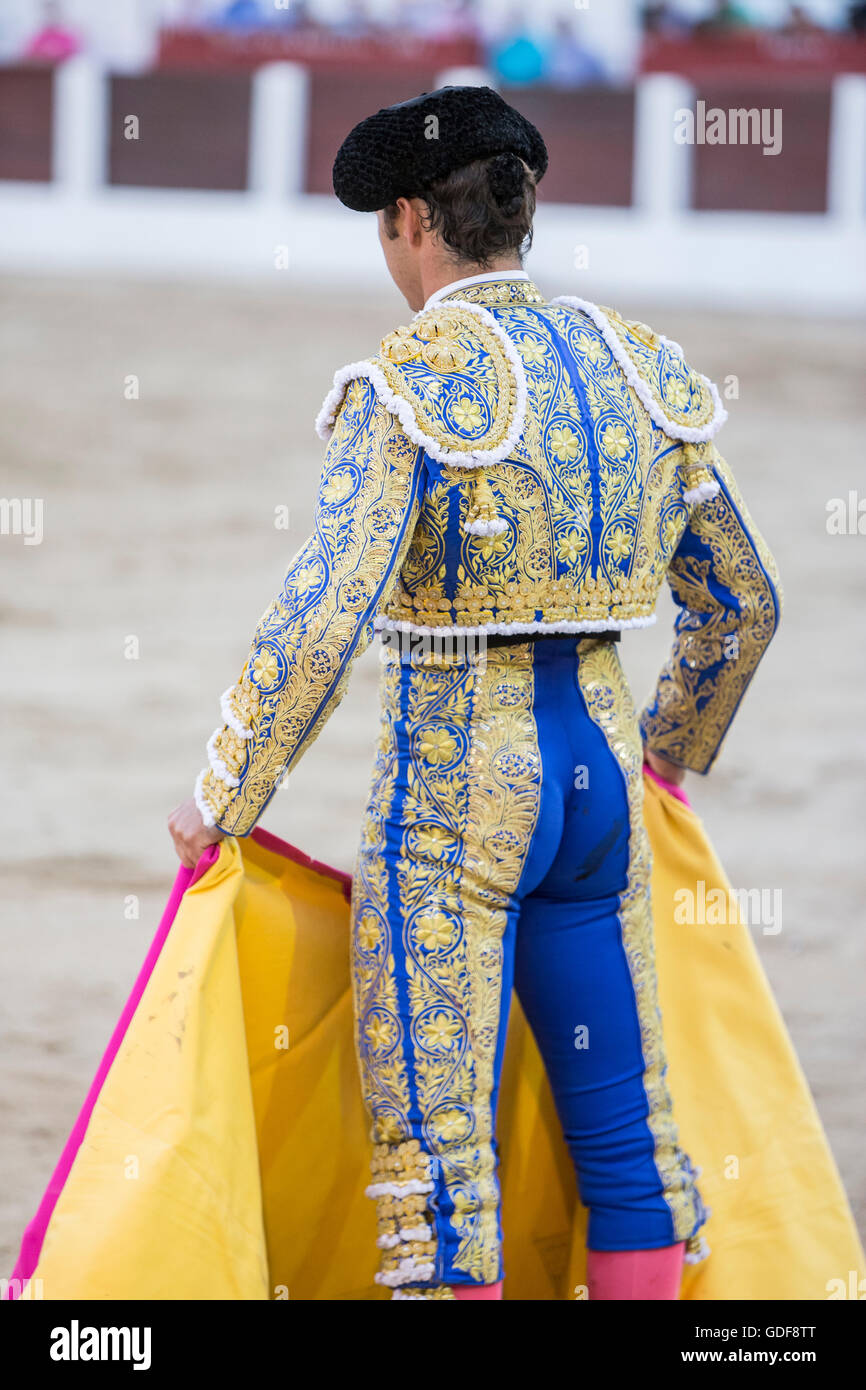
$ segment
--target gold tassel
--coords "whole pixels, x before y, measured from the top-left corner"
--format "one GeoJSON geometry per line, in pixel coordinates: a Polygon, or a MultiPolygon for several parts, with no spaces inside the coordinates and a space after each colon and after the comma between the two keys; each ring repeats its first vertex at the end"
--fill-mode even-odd
{"type": "Polygon", "coordinates": [[[475,472],[473,480],[473,489],[468,510],[463,529],[467,533],[480,536],[491,536],[507,530],[507,523],[496,514],[496,500],[485,471],[482,467],[475,472]]]}
{"type": "Polygon", "coordinates": [[[685,503],[697,503],[717,494],[720,488],[713,473],[695,446],[691,444],[685,444],[682,449],[683,459],[681,470],[686,486],[683,496],[685,503]]]}

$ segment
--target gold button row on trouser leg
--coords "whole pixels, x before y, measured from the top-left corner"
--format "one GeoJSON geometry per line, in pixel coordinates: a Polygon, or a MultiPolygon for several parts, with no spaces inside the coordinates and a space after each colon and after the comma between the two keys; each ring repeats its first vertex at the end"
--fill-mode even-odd
{"type": "Polygon", "coordinates": [[[400,1198],[389,1194],[378,1198],[378,1233],[377,1244],[383,1249],[394,1248],[402,1242],[432,1241],[433,1232],[429,1223],[425,1199],[421,1194],[410,1194],[400,1198]]]}
{"type": "Polygon", "coordinates": [[[396,1288],[392,1295],[392,1300],[434,1301],[457,1301],[453,1288],[448,1285],[437,1285],[430,1287],[417,1287],[396,1288]]]}
{"type": "Polygon", "coordinates": [[[422,1151],[419,1140],[408,1140],[395,1145],[382,1143],[374,1146],[371,1167],[374,1186],[384,1183],[418,1183],[431,1185],[418,1190],[432,1190],[432,1173],[430,1157],[422,1151]]]}
{"type": "Polygon", "coordinates": [[[392,1287],[419,1283],[432,1278],[435,1272],[436,1241],[434,1225],[427,1208],[427,1195],[434,1190],[430,1157],[422,1151],[418,1140],[413,1140],[394,1145],[380,1144],[375,1147],[371,1164],[373,1181],[366,1190],[367,1195],[377,1200],[378,1228],[377,1244],[383,1251],[381,1270],[375,1276],[376,1282],[392,1287]]]}

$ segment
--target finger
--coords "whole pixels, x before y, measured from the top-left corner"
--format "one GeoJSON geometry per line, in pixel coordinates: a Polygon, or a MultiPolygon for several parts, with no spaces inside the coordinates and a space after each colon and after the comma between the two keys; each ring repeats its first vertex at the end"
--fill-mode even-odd
{"type": "Polygon", "coordinates": [[[184,838],[172,829],[171,834],[174,849],[181,863],[185,867],[190,868],[194,867],[194,862],[191,858],[190,851],[184,838]]]}

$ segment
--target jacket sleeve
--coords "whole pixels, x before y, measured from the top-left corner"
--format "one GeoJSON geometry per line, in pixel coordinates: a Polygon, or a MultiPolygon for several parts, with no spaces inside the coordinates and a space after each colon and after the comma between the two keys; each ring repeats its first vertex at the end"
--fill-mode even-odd
{"type": "Polygon", "coordinates": [[[237,683],[221,696],[223,723],[208,743],[209,766],[200,774],[194,793],[205,823],[236,835],[249,834],[281,779],[313,741],[343,696],[351,664],[372,639],[372,620],[393,587],[417,517],[423,454],[406,436],[398,420],[383,407],[367,379],[353,380],[334,424],[318,492],[314,532],[289,566],[281,591],[258,622],[248,658],[237,683]]]}
{"type": "Polygon", "coordinates": [[[704,460],[720,487],[716,495],[691,506],[688,523],[669,564],[667,576],[678,611],[673,650],[640,721],[646,748],[683,767],[703,774],[709,771],[742,698],[777,627],[782,609],[782,591],[775,562],[749,515],[729,468],[712,445],[705,447],[704,460]]]}

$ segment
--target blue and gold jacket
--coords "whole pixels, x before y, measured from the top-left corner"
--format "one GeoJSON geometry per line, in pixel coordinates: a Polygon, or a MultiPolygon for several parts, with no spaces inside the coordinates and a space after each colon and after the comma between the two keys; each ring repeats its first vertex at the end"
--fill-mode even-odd
{"type": "Polygon", "coordinates": [[[281,778],[309,746],[342,696],[352,663],[378,629],[428,635],[557,632],[581,634],[649,625],[665,578],[679,607],[673,649],[641,721],[646,746],[681,766],[706,773],[779,620],[782,596],[774,560],[750,519],[729,469],[711,441],[727,417],[714,384],[688,366],[678,345],[634,322],[575,297],[547,301],[527,277],[480,277],[450,288],[382,342],[378,355],[338,371],[316,425],[328,442],[313,533],[288,567],[282,590],[260,620],[240,679],[221,698],[222,725],[208,743],[209,765],[198,778],[196,800],[206,823],[237,835],[249,833],[281,778]]]}

